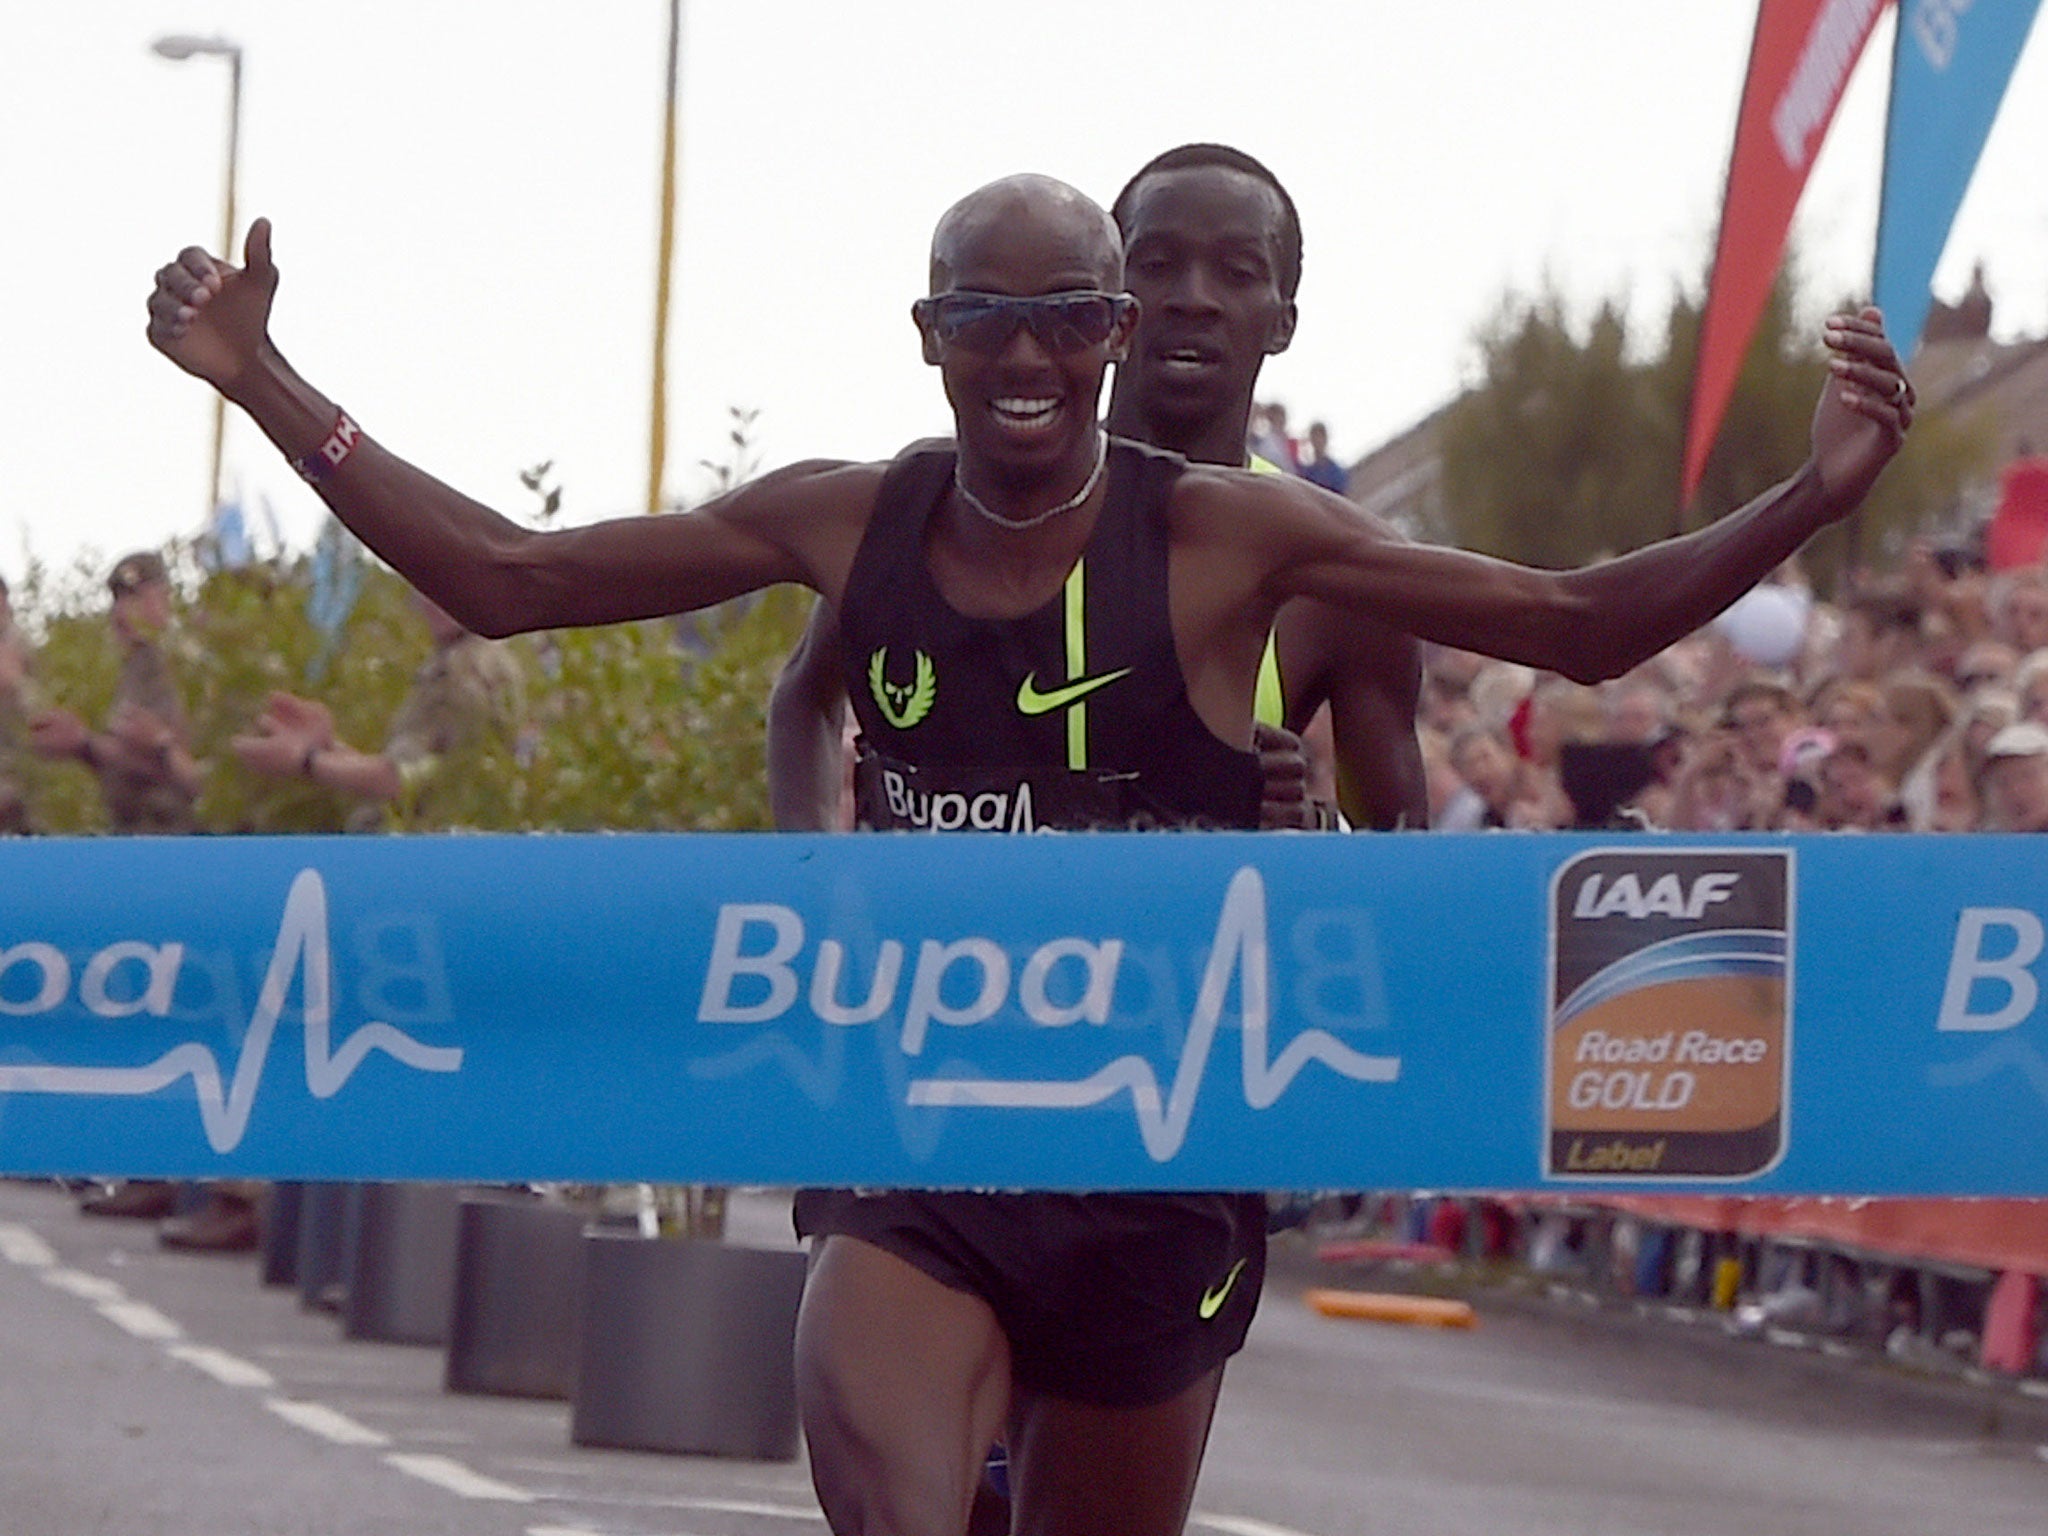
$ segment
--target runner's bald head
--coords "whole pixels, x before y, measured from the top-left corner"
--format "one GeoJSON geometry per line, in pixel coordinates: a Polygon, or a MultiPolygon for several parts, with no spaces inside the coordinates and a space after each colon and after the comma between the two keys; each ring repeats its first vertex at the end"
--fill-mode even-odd
{"type": "Polygon", "coordinates": [[[994,181],[961,199],[941,217],[933,234],[930,259],[930,292],[941,293],[954,288],[963,269],[1024,255],[1062,260],[1088,269],[1100,289],[1113,292],[1122,288],[1122,245],[1116,225],[1107,212],[1075,187],[1043,175],[1021,174],[994,181]]]}

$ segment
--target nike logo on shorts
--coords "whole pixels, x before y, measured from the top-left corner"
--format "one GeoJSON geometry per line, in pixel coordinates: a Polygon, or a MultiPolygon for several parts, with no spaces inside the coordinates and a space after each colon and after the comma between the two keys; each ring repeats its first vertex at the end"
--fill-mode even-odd
{"type": "Polygon", "coordinates": [[[1239,1275],[1245,1266],[1246,1260],[1241,1258],[1232,1267],[1221,1284],[1213,1288],[1205,1290],[1198,1305],[1198,1314],[1203,1321],[1213,1319],[1221,1310],[1234,1287],[1239,1275]]]}
{"type": "Polygon", "coordinates": [[[1070,706],[1096,691],[1128,675],[1131,669],[1127,667],[1116,671],[1078,680],[1048,692],[1041,692],[1035,684],[1035,672],[1027,675],[1020,684],[1016,699],[1016,708],[1024,716],[1037,716],[1070,706]]]}

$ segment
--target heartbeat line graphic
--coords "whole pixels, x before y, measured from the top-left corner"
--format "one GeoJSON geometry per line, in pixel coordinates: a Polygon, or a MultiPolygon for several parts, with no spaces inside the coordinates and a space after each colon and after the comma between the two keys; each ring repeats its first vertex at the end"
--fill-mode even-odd
{"type": "Polygon", "coordinates": [[[220,1062],[209,1047],[193,1041],[175,1047],[154,1062],[133,1068],[0,1064],[0,1091],[114,1097],[150,1095],[188,1076],[192,1080],[206,1136],[217,1154],[232,1151],[243,1138],[294,971],[302,969],[305,1071],[309,1089],[317,1099],[332,1098],[373,1051],[382,1051],[416,1071],[448,1073],[459,1071],[464,1056],[461,1047],[428,1047],[385,1022],[368,1022],[331,1051],[332,984],[326,892],[318,872],[309,868],[296,875],[286,900],[275,949],[230,1082],[224,1085],[220,1062]]]}
{"type": "Polygon", "coordinates": [[[1257,870],[1246,866],[1235,874],[1227,890],[1184,1049],[1168,1095],[1162,1098],[1161,1083],[1151,1064],[1140,1056],[1122,1056],[1079,1082],[951,1078],[915,1080],[909,1085],[910,1104],[1018,1109],[1072,1109],[1090,1107],[1128,1091],[1147,1153],[1158,1163],[1172,1160],[1184,1143],[1220,1021],[1232,970],[1239,971],[1243,1018],[1242,1075],[1246,1103],[1255,1110],[1270,1108],[1311,1060],[1318,1060],[1344,1077],[1361,1082],[1392,1082],[1398,1078],[1401,1059],[1358,1053],[1323,1030],[1304,1031],[1273,1060],[1268,1059],[1270,1016],[1270,962],[1264,884],[1257,870]]]}
{"type": "Polygon", "coordinates": [[[1960,1061],[1931,1065],[1928,1070],[1929,1085],[1940,1088],[1973,1086],[2005,1071],[2017,1073],[2044,1102],[2048,1104],[2048,1061],[2027,1042],[2008,1037],[1998,1041],[1976,1055],[1960,1061]]]}

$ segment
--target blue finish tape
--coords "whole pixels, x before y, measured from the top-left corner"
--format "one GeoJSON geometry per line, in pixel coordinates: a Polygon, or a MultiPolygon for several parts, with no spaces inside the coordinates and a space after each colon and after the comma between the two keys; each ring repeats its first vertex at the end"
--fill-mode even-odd
{"type": "Polygon", "coordinates": [[[1775,1193],[2048,1195],[2048,1022],[2039,1005],[2048,863],[2028,838],[1104,835],[726,836],[13,840],[0,845],[0,1169],[15,1173],[1091,1188],[1620,1188],[1775,1193]]]}

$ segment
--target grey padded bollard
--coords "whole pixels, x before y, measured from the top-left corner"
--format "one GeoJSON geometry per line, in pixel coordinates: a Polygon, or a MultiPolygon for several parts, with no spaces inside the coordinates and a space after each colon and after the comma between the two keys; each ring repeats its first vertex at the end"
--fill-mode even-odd
{"type": "Polygon", "coordinates": [[[379,1183],[356,1187],[358,1223],[343,1312],[343,1335],[349,1339],[432,1345],[446,1344],[454,1286],[456,1219],[463,1191],[450,1185],[379,1183]]]}
{"type": "Polygon", "coordinates": [[[574,1386],[584,1258],[585,1213],[532,1199],[475,1197],[463,1200],[458,1214],[453,1304],[450,1312],[445,1384],[449,1392],[569,1400],[574,1386]]]}
{"type": "Polygon", "coordinates": [[[798,1446],[793,1355],[795,1326],[807,1260],[800,1251],[738,1247],[711,1240],[655,1239],[596,1232],[587,1235],[583,1324],[571,1429],[572,1444],[772,1460],[794,1459],[798,1446]]]}
{"type": "Polygon", "coordinates": [[[298,1182],[280,1181],[269,1186],[260,1204],[259,1241],[261,1283],[270,1287],[296,1287],[298,1282],[299,1237],[300,1214],[304,1185],[298,1182]]]}
{"type": "Polygon", "coordinates": [[[350,1218],[350,1185],[323,1181],[303,1184],[298,1208],[296,1259],[293,1267],[301,1307],[310,1310],[337,1310],[351,1266],[352,1225],[350,1218]]]}

